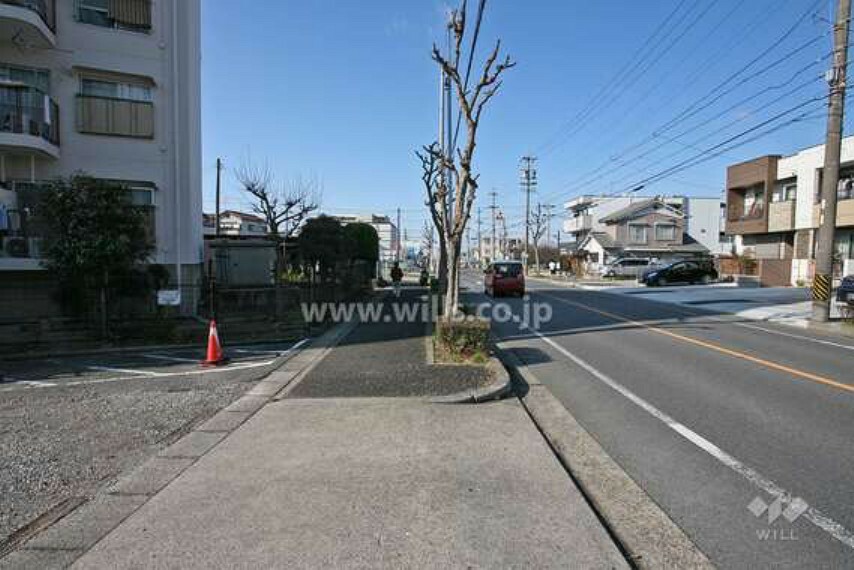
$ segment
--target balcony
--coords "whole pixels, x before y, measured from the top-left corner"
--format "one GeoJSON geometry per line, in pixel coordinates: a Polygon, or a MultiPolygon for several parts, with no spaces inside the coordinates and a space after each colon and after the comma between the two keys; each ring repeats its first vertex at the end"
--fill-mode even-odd
{"type": "Polygon", "coordinates": [[[58,159],[60,154],[59,145],[59,108],[51,98],[38,90],[30,87],[29,86],[0,86],[0,152],[36,153],[46,157],[58,159]]]}
{"type": "Polygon", "coordinates": [[[41,268],[40,258],[44,249],[43,229],[36,215],[41,194],[46,184],[37,182],[8,182],[0,185],[0,203],[3,207],[6,230],[0,237],[0,270],[37,270],[41,268]]]}
{"type": "Polygon", "coordinates": [[[55,27],[55,0],[0,0],[0,39],[12,42],[20,46],[40,48],[51,48],[56,46],[55,27]]]}
{"type": "Polygon", "coordinates": [[[839,200],[837,204],[837,213],[836,226],[854,226],[854,199],[846,199],[842,200],[839,200]]]}
{"type": "Polygon", "coordinates": [[[772,202],[769,207],[768,232],[781,232],[794,230],[795,224],[795,200],[772,202]]]}
{"type": "Polygon", "coordinates": [[[593,226],[591,215],[580,215],[580,216],[568,218],[564,222],[564,231],[568,233],[577,233],[591,230],[593,226]]]}

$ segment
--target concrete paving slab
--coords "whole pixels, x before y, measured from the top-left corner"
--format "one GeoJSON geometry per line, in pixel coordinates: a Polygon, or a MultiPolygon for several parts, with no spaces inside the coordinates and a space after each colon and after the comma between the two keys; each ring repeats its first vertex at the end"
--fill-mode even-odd
{"type": "Polygon", "coordinates": [[[100,495],[62,519],[26,543],[25,549],[82,550],[89,548],[149,499],[141,495],[100,495]]]}
{"type": "Polygon", "coordinates": [[[107,491],[113,494],[130,494],[149,495],[155,493],[164,487],[180,473],[196,460],[192,458],[176,458],[154,457],[140,467],[121,479],[107,491]]]}
{"type": "Polygon", "coordinates": [[[225,408],[226,411],[235,412],[255,412],[268,402],[269,398],[262,396],[257,396],[247,395],[240,398],[225,408]]]}
{"type": "Polygon", "coordinates": [[[435,405],[408,399],[351,399],[293,399],[270,404],[153,498],[79,560],[74,568],[178,567],[183,568],[245,567],[317,568],[448,567],[626,568],[627,564],[516,399],[476,406],[435,405]]]}
{"type": "Polygon", "coordinates": [[[198,431],[193,431],[186,435],[169,447],[161,451],[158,455],[162,457],[189,457],[196,458],[201,456],[222,440],[227,434],[222,432],[229,430],[211,430],[210,432],[198,431]]]}
{"type": "Polygon", "coordinates": [[[196,429],[197,432],[228,432],[235,429],[249,417],[253,414],[250,412],[228,411],[220,411],[196,429]]]}

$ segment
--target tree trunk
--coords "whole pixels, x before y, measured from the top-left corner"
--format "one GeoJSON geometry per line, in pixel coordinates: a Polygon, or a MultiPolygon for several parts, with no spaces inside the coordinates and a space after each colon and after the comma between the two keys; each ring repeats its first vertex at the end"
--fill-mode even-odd
{"type": "Polygon", "coordinates": [[[448,273],[448,254],[446,245],[444,240],[440,237],[439,242],[440,248],[440,252],[438,266],[438,271],[439,291],[447,290],[448,281],[447,277],[448,273]]]}
{"type": "Polygon", "coordinates": [[[445,288],[444,311],[443,316],[445,321],[451,321],[457,312],[459,301],[459,280],[461,244],[452,242],[447,252],[447,285],[445,288]]]}
{"type": "Polygon", "coordinates": [[[536,240],[534,244],[535,262],[535,272],[538,276],[540,273],[540,265],[539,248],[537,243],[536,240]]]}

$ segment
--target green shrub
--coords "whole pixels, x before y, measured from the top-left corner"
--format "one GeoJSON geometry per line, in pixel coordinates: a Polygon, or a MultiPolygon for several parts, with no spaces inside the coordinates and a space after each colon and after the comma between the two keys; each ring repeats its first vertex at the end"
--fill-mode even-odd
{"type": "Polygon", "coordinates": [[[479,319],[465,319],[467,320],[449,322],[439,321],[436,325],[436,344],[438,349],[449,356],[452,361],[465,361],[470,359],[484,361],[489,349],[490,325],[489,320],[479,319]]]}

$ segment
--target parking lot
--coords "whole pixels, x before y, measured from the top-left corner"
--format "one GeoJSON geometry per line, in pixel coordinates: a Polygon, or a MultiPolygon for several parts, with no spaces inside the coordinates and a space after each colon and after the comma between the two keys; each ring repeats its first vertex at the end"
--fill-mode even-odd
{"type": "Polygon", "coordinates": [[[97,490],[110,484],[122,471],[134,467],[240,396],[289,354],[297,351],[304,342],[226,346],[229,362],[224,367],[202,368],[204,349],[149,350],[0,362],[0,503],[0,550],[12,534],[28,526],[38,517],[61,511],[66,505],[92,496],[97,490]]]}

